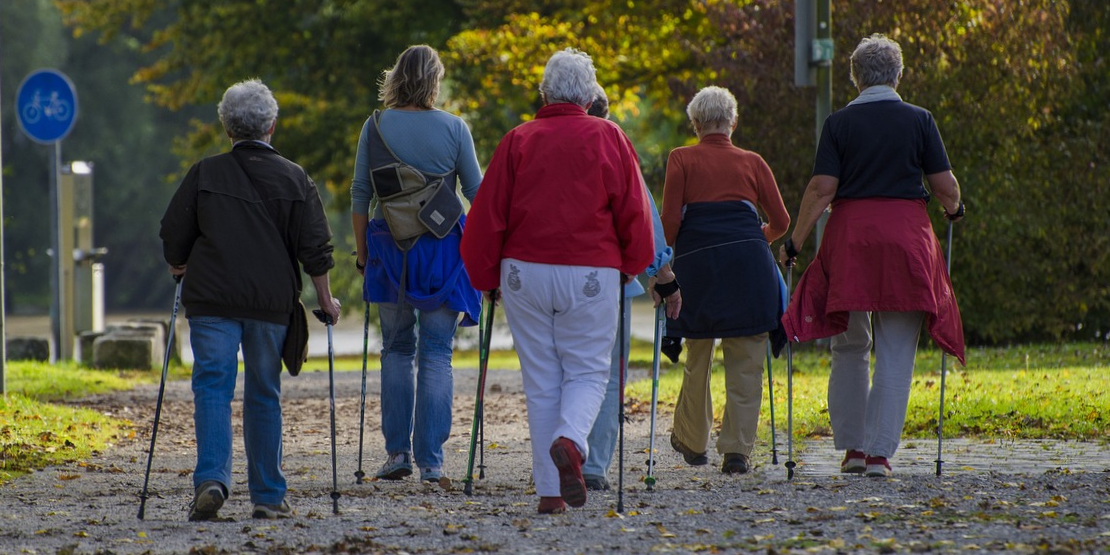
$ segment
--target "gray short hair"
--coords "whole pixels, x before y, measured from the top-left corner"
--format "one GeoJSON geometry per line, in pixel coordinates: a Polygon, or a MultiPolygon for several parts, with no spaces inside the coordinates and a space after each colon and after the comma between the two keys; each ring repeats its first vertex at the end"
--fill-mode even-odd
{"type": "Polygon", "coordinates": [[[586,53],[572,48],[567,48],[552,55],[545,67],[543,76],[540,86],[540,91],[543,95],[546,103],[570,102],[583,107],[592,102],[595,96],[596,72],[591,59],[586,53]]]}
{"type": "Polygon", "coordinates": [[[738,116],[736,99],[730,91],[724,88],[716,86],[708,86],[700,90],[689,103],[686,110],[689,118],[696,127],[703,130],[717,130],[730,131],[738,116]]]}
{"type": "Polygon", "coordinates": [[[609,108],[609,103],[607,95],[599,83],[595,88],[595,95],[587,111],[588,114],[594,116],[599,117],[604,119],[608,119],[610,113],[609,108]]]}
{"type": "Polygon", "coordinates": [[[445,73],[445,68],[436,50],[428,45],[415,45],[408,48],[398,56],[394,67],[384,72],[380,81],[379,99],[388,108],[411,106],[421,108],[432,109],[440,91],[440,85],[445,73]]]}
{"type": "Polygon", "coordinates": [[[226,90],[218,106],[219,119],[228,135],[234,140],[260,140],[266,137],[278,117],[278,105],[270,89],[258,79],[250,79],[234,84],[226,90]]]}
{"type": "Polygon", "coordinates": [[[903,70],[902,50],[897,42],[881,34],[876,34],[863,38],[851,55],[850,74],[851,81],[857,88],[861,89],[876,85],[887,85],[896,88],[900,80],[903,70]]]}

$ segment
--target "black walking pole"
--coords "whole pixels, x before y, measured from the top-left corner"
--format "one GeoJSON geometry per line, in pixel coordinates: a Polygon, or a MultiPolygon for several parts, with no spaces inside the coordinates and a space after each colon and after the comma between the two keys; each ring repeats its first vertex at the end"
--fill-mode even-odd
{"type": "Polygon", "coordinates": [[[652,375],[652,397],[650,413],[649,457],[647,467],[647,475],[644,480],[647,491],[654,491],[656,480],[654,473],[655,462],[654,453],[657,406],[659,387],[661,348],[661,340],[664,332],[665,322],[664,302],[660,302],[655,311],[655,324],[653,348],[652,375]]]}
{"type": "MultiPolygon", "coordinates": [[[[479,372],[477,389],[469,450],[466,476],[464,478],[464,494],[468,496],[473,495],[473,474],[475,453],[484,439],[479,437],[484,427],[483,423],[484,413],[483,409],[485,385],[492,334],[495,303],[496,305],[497,288],[489,292],[488,311],[480,318],[479,327],[479,372]]],[[[480,478],[484,478],[483,464],[479,464],[480,478]]]]}
{"type": "Polygon", "coordinates": [[[624,469],[624,445],[625,441],[624,426],[625,416],[624,412],[625,394],[625,376],[627,368],[627,356],[624,338],[627,325],[625,310],[626,301],[624,275],[620,274],[619,321],[617,339],[620,343],[619,350],[619,369],[620,373],[619,380],[619,408],[618,412],[619,432],[618,498],[616,512],[624,513],[623,497],[624,469]]]}
{"type": "Polygon", "coordinates": [[[169,363],[171,356],[176,324],[176,319],[181,297],[183,275],[178,275],[173,277],[176,281],[175,296],[171,318],[169,325],[167,341],[154,419],[143,488],[140,494],[140,505],[137,518],[143,521],[145,514],[145,504],[148,497],[148,486],[163,401],[169,363]]]}
{"type": "Polygon", "coordinates": [[[329,314],[320,309],[314,309],[313,314],[326,326],[328,338],[329,382],[330,415],[331,435],[333,489],[330,495],[333,502],[333,514],[339,514],[339,507],[338,502],[340,495],[338,490],[337,475],[336,434],[335,401],[334,361],[333,322],[329,314]]]}
{"type": "MultiPolygon", "coordinates": [[[[936,465],[936,476],[941,476],[943,463],[942,456],[943,429],[944,415],[945,380],[946,372],[946,353],[942,350],[940,396],[938,422],[937,431],[938,443],[936,465]]],[[[946,267],[950,277],[952,247],[953,221],[950,219],[948,223],[947,240],[946,267]]]]}
{"type": "MultiPolygon", "coordinates": [[[[792,342],[788,339],[786,346],[787,361],[788,385],[788,459],[784,466],[786,467],[788,480],[792,480],[794,476],[794,471],[796,464],[793,458],[793,423],[792,398],[793,394],[792,381],[793,372],[792,363],[792,342]]],[[[794,263],[793,259],[786,260],[787,272],[787,292],[788,304],[791,293],[792,283],[792,272],[794,263]]]]}
{"type": "Polygon", "coordinates": [[[364,482],[365,473],[362,468],[363,462],[364,430],[366,389],[367,371],[368,343],[370,314],[369,311],[369,302],[366,302],[364,316],[364,336],[360,404],[358,466],[355,473],[356,480],[356,484],[360,484],[364,482]]]}
{"type": "Polygon", "coordinates": [[[778,465],[776,433],[775,425],[774,402],[772,371],[772,347],[769,340],[767,346],[766,358],[768,382],[768,393],[770,408],[771,443],[772,461],[774,465],[778,465]]]}

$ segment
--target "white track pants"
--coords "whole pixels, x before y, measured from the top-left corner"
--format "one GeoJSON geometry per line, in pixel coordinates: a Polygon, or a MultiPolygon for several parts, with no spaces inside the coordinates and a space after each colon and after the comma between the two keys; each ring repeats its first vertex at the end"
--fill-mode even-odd
{"type": "Polygon", "coordinates": [[[588,455],[587,437],[598,414],[610,373],[611,351],[614,344],[618,318],[619,274],[617,269],[543,264],[504,259],[501,266],[501,291],[504,309],[521,365],[533,454],[533,477],[538,495],[545,497],[560,497],[558,473],[548,452],[555,438],[565,437],[574,441],[583,457],[588,455]]]}

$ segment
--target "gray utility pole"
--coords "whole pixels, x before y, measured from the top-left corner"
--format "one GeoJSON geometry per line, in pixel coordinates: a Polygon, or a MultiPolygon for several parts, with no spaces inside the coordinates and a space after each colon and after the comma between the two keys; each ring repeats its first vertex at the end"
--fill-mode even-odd
{"type": "MultiPolygon", "coordinates": [[[[820,138],[823,123],[832,111],[832,65],[834,54],[834,45],[832,37],[831,0],[796,0],[795,7],[795,87],[817,87],[815,113],[815,150],[820,138]]],[[[815,248],[820,245],[827,216],[827,210],[819,219],[816,228],[815,248]]]]}
{"type": "MultiPolygon", "coordinates": [[[[6,381],[6,338],[5,315],[6,311],[4,301],[6,289],[4,280],[5,270],[4,266],[3,239],[3,226],[0,224],[0,395],[7,394],[6,381]]],[[[0,170],[0,222],[3,222],[3,205],[2,201],[3,195],[3,172],[0,170]]],[[[0,144],[0,168],[3,168],[2,153],[2,144],[0,144]]],[[[2,129],[2,116],[0,116],[0,129],[2,129]]]]}

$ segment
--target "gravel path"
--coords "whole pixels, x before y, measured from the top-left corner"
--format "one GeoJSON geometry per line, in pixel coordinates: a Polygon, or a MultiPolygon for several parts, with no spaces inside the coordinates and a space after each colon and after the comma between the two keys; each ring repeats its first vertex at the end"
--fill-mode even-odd
{"type": "MultiPolygon", "coordinates": [[[[1013,553],[1110,553],[1110,447],[1093,443],[945,441],[945,473],[935,477],[936,441],[909,441],[893,460],[895,478],[873,479],[837,474],[839,456],[824,439],[796,443],[797,475],[787,480],[785,433],[779,432],[778,465],[772,464],[769,445],[758,445],[751,474],[733,477],[719,473],[720,457],[711,452],[709,466],[687,467],[666,443],[670,414],[659,415],[657,486],[649,493],[643,484],[649,431],[647,409],[632,413],[627,427],[624,515],[616,514],[617,493],[591,493],[586,507],[555,516],[536,515],[537,498],[530,485],[530,451],[519,372],[491,370],[486,405],[485,479],[477,480],[473,497],[464,495],[459,482],[465,471],[476,371],[456,370],[455,426],[447,447],[447,473],[456,483],[449,489],[408,481],[354,483],[358,465],[360,372],[337,373],[339,515],[332,514],[332,480],[327,372],[310,372],[285,380],[286,470],[295,518],[279,521],[251,520],[239,424],[233,491],[217,522],[187,523],[194,455],[191,395],[186,381],[168,384],[144,521],[136,519],[157,386],[85,400],[81,403],[136,423],[136,435],[82,463],[49,468],[0,487],[0,553],[72,554],[375,553],[581,553],[620,552],[801,553],[944,552],[979,550],[1013,553]]],[[[384,458],[380,429],[377,373],[368,376],[363,470],[372,475],[384,458]]]]}

